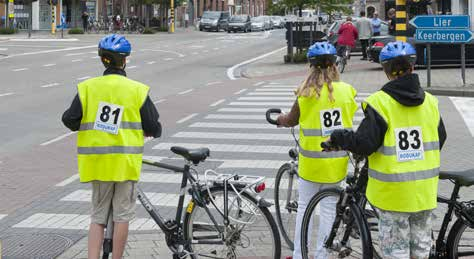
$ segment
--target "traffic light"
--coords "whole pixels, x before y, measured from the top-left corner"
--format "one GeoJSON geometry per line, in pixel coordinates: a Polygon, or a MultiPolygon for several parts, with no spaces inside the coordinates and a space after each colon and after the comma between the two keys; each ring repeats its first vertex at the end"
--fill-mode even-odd
{"type": "Polygon", "coordinates": [[[57,5],[58,4],[58,0],[48,0],[48,2],[47,0],[48,4],[57,5]]]}

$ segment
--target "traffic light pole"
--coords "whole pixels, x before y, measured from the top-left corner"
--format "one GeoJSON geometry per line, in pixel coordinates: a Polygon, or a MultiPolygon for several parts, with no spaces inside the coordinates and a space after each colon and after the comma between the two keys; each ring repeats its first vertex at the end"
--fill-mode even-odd
{"type": "Polygon", "coordinates": [[[54,34],[55,34],[56,24],[55,19],[56,21],[55,16],[55,10],[56,6],[54,5],[53,4],[53,0],[50,0],[51,12],[51,33],[54,34]]]}
{"type": "Polygon", "coordinates": [[[396,25],[395,30],[396,28],[396,40],[406,42],[407,40],[406,34],[407,24],[406,2],[406,1],[407,0],[396,0],[396,16],[395,14],[396,25]]]}

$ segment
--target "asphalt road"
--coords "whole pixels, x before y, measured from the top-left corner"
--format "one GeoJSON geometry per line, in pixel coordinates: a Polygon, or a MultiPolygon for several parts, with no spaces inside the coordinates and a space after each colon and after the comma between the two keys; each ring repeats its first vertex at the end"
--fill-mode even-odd
{"type": "MultiPolygon", "coordinates": [[[[104,69],[97,56],[97,44],[102,35],[84,35],[77,41],[54,42],[44,41],[0,41],[0,122],[0,173],[2,177],[0,189],[0,214],[7,214],[29,203],[53,185],[74,173],[76,169],[73,150],[70,145],[75,139],[61,123],[60,118],[63,111],[67,108],[76,92],[77,83],[90,77],[101,75],[104,69]]],[[[244,34],[211,33],[190,31],[175,34],[139,35],[126,35],[132,45],[133,50],[126,68],[129,77],[147,84],[151,87],[150,95],[159,108],[166,133],[172,131],[176,121],[182,116],[188,115],[201,106],[215,99],[213,95],[208,93],[198,99],[194,98],[186,102],[167,100],[172,97],[190,95],[195,95],[200,89],[216,89],[211,92],[225,92],[223,85],[228,82],[227,69],[241,62],[280,48],[284,46],[282,30],[244,34]],[[169,107],[166,111],[162,106],[169,107]]]]}

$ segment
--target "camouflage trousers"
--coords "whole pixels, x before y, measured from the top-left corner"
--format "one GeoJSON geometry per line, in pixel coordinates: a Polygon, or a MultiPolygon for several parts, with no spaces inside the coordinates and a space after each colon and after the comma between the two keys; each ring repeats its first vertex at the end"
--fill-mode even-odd
{"type": "Polygon", "coordinates": [[[432,242],[431,236],[432,220],[432,212],[431,210],[414,213],[405,213],[376,210],[379,214],[379,234],[382,257],[385,259],[428,259],[432,242]]]}

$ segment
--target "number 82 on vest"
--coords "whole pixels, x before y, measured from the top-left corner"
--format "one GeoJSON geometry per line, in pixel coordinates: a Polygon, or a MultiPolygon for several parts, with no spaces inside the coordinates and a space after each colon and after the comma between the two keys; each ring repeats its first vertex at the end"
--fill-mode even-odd
{"type": "Polygon", "coordinates": [[[124,110],[123,106],[118,105],[105,102],[100,102],[98,108],[94,125],[94,130],[98,130],[117,135],[121,124],[122,116],[124,110]]]}

